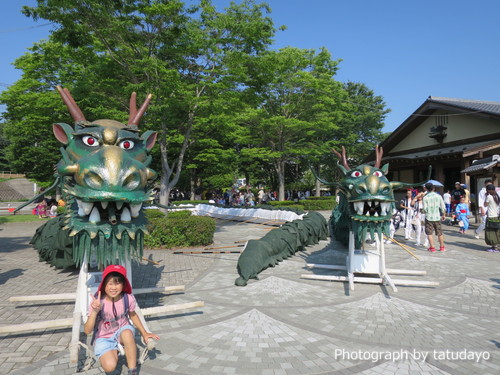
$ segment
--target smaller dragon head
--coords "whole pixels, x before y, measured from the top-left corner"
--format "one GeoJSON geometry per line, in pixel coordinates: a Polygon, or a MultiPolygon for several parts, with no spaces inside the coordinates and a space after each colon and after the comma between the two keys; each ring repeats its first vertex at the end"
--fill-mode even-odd
{"type": "Polygon", "coordinates": [[[388,163],[380,168],[383,150],[377,146],[375,150],[377,158],[374,166],[363,164],[351,169],[348,165],[344,146],[341,154],[334,150],[332,151],[340,158],[338,166],[346,177],[335,185],[340,189],[347,199],[350,218],[355,221],[380,223],[387,222],[391,220],[394,203],[393,184],[388,180],[386,176],[389,167],[388,163]]]}

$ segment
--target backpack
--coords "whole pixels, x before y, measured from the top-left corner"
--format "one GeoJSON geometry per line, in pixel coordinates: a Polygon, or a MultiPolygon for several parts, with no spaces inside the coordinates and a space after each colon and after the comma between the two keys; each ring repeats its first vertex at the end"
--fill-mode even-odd
{"type": "MultiPolygon", "coordinates": [[[[117,320],[124,316],[127,316],[129,311],[129,298],[127,293],[123,293],[124,305],[124,313],[115,318],[114,318],[110,320],[104,320],[103,316],[102,315],[102,307],[98,314],[96,318],[96,323],[95,321],[93,336],[91,341],[91,345],[93,345],[95,341],[99,325],[101,321],[112,322],[117,320]]],[[[97,291],[94,295],[96,299],[98,295],[97,291]]],[[[103,297],[101,300],[101,305],[103,305],[102,302],[104,299],[103,297]]]]}

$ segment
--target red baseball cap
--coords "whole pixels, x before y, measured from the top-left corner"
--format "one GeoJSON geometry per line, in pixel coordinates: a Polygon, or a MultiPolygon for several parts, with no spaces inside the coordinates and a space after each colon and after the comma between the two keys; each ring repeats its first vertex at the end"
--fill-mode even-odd
{"type": "Polygon", "coordinates": [[[127,278],[127,272],[126,268],[120,265],[108,265],[104,270],[102,274],[102,278],[101,282],[97,291],[103,293],[104,291],[105,286],[103,285],[104,281],[105,280],[107,275],[113,272],[115,272],[121,274],[124,278],[125,279],[124,283],[123,292],[127,293],[128,294],[132,294],[132,288],[130,283],[127,278]]]}

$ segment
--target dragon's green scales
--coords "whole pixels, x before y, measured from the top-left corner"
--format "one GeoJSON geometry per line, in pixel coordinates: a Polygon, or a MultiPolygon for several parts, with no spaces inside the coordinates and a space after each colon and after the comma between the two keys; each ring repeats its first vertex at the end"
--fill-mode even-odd
{"type": "Polygon", "coordinates": [[[31,242],[39,252],[41,258],[60,268],[81,264],[85,256],[94,258],[98,264],[105,265],[125,258],[142,256],[146,220],[142,211],[143,202],[151,200],[152,183],[158,174],[148,167],[151,162],[150,152],[156,141],[156,132],[148,131],[139,136],[138,124],[152,98],[150,94],[138,111],[136,104],[136,93],[132,94],[130,101],[130,116],[127,124],[105,119],[91,122],[87,121],[68,90],[58,87],[59,92],[75,122],[74,127],[63,123],[53,124],[54,136],[64,145],[61,149],[62,157],[56,168],[56,182],[50,189],[60,186],[63,198],[67,203],[66,213],[51,220],[38,229],[31,242]]]}
{"type": "Polygon", "coordinates": [[[338,166],[345,177],[339,182],[333,183],[325,181],[317,177],[322,183],[339,188],[339,203],[332,213],[330,220],[330,234],[347,247],[350,230],[354,233],[356,248],[360,249],[362,241],[366,238],[368,232],[374,239],[376,235],[380,237],[385,233],[388,237],[390,223],[395,206],[395,202],[393,190],[418,185],[399,182],[391,182],[386,178],[389,168],[389,164],[381,165],[383,150],[376,145],[375,151],[376,159],[374,166],[363,164],[351,169],[347,160],[345,148],[342,146],[342,154],[334,150],[333,151],[339,158],[338,166]]]}

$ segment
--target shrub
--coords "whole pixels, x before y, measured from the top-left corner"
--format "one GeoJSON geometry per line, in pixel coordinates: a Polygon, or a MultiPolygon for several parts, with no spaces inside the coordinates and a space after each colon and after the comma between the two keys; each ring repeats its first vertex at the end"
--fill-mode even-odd
{"type": "Polygon", "coordinates": [[[333,195],[329,196],[319,196],[321,197],[311,196],[306,199],[308,200],[336,200],[336,197],[333,195]]]}
{"type": "Polygon", "coordinates": [[[165,248],[180,247],[203,246],[210,245],[213,241],[213,237],[216,226],[214,218],[196,216],[178,217],[173,217],[168,216],[163,218],[153,218],[149,220],[148,228],[150,235],[145,237],[145,247],[150,248],[165,248]]]}
{"type": "Polygon", "coordinates": [[[336,205],[336,200],[334,199],[305,199],[307,200],[302,200],[301,203],[306,211],[319,210],[333,210],[333,209],[336,205]]]}
{"type": "Polygon", "coordinates": [[[275,207],[290,206],[296,205],[297,204],[293,201],[269,201],[268,204],[275,207]]]}
{"type": "Polygon", "coordinates": [[[172,219],[173,218],[184,218],[188,217],[192,215],[192,212],[188,210],[175,210],[177,211],[172,211],[167,214],[168,218],[172,219]]]}
{"type": "Polygon", "coordinates": [[[144,209],[145,216],[146,216],[148,220],[159,218],[164,218],[165,216],[165,215],[161,210],[157,209],[146,209],[145,211],[144,209]]]}

